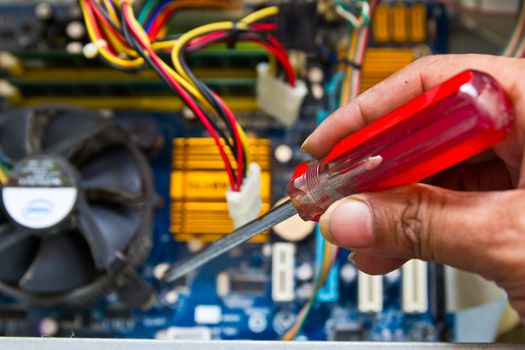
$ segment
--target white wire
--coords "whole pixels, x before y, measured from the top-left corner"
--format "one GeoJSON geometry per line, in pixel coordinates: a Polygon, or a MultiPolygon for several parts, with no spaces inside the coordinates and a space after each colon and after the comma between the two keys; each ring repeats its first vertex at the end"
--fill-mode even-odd
{"type": "Polygon", "coordinates": [[[337,14],[346,20],[351,24],[353,28],[358,29],[364,25],[365,23],[364,19],[365,17],[369,18],[370,12],[370,7],[368,1],[361,1],[358,5],[362,7],[362,12],[366,15],[364,15],[359,19],[352,13],[344,8],[341,4],[338,4],[335,9],[337,14]]]}

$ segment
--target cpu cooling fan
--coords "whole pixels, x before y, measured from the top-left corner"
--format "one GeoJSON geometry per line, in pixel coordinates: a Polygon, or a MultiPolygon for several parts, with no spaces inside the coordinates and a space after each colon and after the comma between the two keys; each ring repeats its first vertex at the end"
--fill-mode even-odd
{"type": "Polygon", "coordinates": [[[95,112],[78,108],[61,106],[46,106],[9,113],[0,120],[0,158],[11,167],[7,182],[3,187],[1,196],[4,212],[0,220],[0,290],[16,299],[38,304],[76,303],[92,300],[109,289],[123,287],[127,284],[137,285],[136,270],[146,257],[151,246],[152,218],[155,198],[151,170],[145,157],[111,118],[102,117],[95,112]]]}

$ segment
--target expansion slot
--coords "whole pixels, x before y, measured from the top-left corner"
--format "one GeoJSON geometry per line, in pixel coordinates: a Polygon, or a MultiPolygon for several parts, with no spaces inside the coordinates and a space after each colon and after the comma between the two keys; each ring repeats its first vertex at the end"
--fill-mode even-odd
{"type": "Polygon", "coordinates": [[[292,243],[286,243],[282,242],[273,244],[272,259],[272,300],[279,302],[289,302],[294,300],[294,279],[295,257],[295,245],[292,243]]]}
{"type": "Polygon", "coordinates": [[[383,276],[379,275],[369,275],[363,272],[359,271],[358,274],[358,311],[366,313],[374,313],[381,312],[383,308],[383,276]]]}
{"type": "Polygon", "coordinates": [[[427,270],[427,263],[420,260],[413,259],[404,264],[402,268],[402,308],[405,313],[425,313],[428,309],[428,293],[427,270]]]}

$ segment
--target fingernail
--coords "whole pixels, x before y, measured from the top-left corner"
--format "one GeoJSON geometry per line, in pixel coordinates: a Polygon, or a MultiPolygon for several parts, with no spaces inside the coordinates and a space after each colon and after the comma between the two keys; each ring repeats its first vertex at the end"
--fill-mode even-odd
{"type": "Polygon", "coordinates": [[[355,263],[355,258],[357,254],[357,252],[356,251],[352,251],[347,257],[347,260],[350,262],[355,263]]]}
{"type": "Polygon", "coordinates": [[[356,197],[349,197],[334,203],[320,218],[320,228],[326,239],[332,243],[347,248],[363,248],[368,247],[373,244],[374,240],[372,226],[372,217],[370,208],[364,201],[356,197]]]}
{"type": "Polygon", "coordinates": [[[300,151],[303,153],[307,153],[306,147],[310,137],[309,138],[308,136],[302,144],[300,148],[300,151]]]}

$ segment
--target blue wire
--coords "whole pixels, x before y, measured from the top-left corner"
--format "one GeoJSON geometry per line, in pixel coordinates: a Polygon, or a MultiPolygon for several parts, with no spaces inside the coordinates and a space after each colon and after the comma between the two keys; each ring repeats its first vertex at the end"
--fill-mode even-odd
{"type": "Polygon", "coordinates": [[[337,96],[337,92],[342,81],[344,77],[344,73],[342,72],[338,72],[333,75],[331,79],[326,85],[325,89],[327,93],[328,97],[328,107],[330,111],[331,112],[335,111],[338,107],[337,96]]]}
{"type": "Polygon", "coordinates": [[[169,3],[173,1],[174,0],[163,0],[154,10],[150,15],[146,24],[145,29],[148,33],[155,19],[163,10],[169,3]]]}

